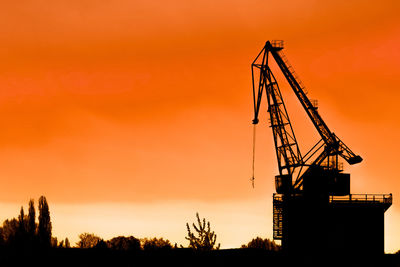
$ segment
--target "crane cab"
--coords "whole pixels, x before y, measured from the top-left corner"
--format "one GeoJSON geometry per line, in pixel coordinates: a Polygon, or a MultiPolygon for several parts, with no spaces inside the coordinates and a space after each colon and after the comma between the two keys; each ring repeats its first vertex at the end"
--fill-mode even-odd
{"type": "Polygon", "coordinates": [[[319,167],[315,167],[312,172],[311,170],[307,175],[303,177],[303,191],[305,195],[318,195],[341,196],[345,196],[350,194],[350,173],[343,173],[337,170],[327,170],[323,168],[319,167]]]}

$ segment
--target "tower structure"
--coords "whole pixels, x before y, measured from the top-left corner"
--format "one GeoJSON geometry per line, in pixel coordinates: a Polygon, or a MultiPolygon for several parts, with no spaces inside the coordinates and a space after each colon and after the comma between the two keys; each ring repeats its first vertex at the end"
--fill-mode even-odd
{"type": "Polygon", "coordinates": [[[283,41],[267,41],[265,45],[252,64],[254,116],[253,124],[257,124],[259,120],[259,113],[264,93],[267,99],[270,125],[272,129],[277,159],[279,174],[275,176],[275,182],[276,192],[273,196],[273,231],[274,239],[282,240],[282,248],[289,253],[301,253],[310,248],[318,248],[323,252],[355,253],[360,252],[365,253],[380,254],[384,253],[384,213],[392,205],[392,194],[350,194],[350,174],[343,172],[343,166],[339,161],[340,157],[351,165],[362,162],[362,158],[357,155],[332,132],[319,114],[317,102],[309,99],[304,86],[283,52],[283,41]],[[275,61],[321,138],[303,157],[298,144],[280,89],[269,64],[271,60],[275,61]]]}

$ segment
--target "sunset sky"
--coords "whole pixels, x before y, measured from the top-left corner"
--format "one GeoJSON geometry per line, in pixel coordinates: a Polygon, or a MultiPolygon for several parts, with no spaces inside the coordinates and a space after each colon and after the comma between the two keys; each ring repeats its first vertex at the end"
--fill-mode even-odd
{"type": "MultiPolygon", "coordinates": [[[[20,1],[2,1],[0,12],[0,208],[0,221],[17,216],[20,206],[27,208],[28,199],[45,195],[49,203],[53,226],[53,235],[76,242],[80,232],[92,232],[106,239],[119,235],[132,235],[138,237],[162,237],[187,246],[185,222],[193,222],[197,211],[211,222],[222,248],[238,247],[257,236],[272,238],[272,194],[274,190],[274,176],[278,173],[272,135],[265,108],[261,111],[257,135],[256,177],[254,190],[251,185],[252,125],[253,114],[251,80],[251,63],[267,40],[280,39],[285,41],[285,53],[306,86],[311,98],[318,99],[320,113],[329,127],[355,152],[365,158],[361,164],[344,167],[352,175],[351,186],[352,193],[393,193],[394,205],[386,212],[385,237],[386,253],[400,250],[400,182],[398,170],[400,118],[398,108],[400,96],[400,1],[330,1],[192,0],[139,1],[135,0],[25,0],[20,1]]],[[[319,139],[280,72],[275,70],[303,154],[319,139]]]]}

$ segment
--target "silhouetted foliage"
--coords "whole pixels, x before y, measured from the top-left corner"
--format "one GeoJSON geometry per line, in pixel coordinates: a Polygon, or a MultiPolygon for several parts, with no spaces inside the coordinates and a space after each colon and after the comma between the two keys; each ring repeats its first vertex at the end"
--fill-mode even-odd
{"type": "Polygon", "coordinates": [[[20,235],[24,235],[26,231],[25,222],[24,220],[25,218],[23,207],[21,205],[20,214],[18,217],[18,231],[20,235]]]}
{"type": "Polygon", "coordinates": [[[0,227],[0,247],[3,247],[5,245],[5,241],[3,235],[3,229],[4,228],[0,227]]]}
{"type": "Polygon", "coordinates": [[[400,250],[399,250],[394,254],[396,254],[400,255],[400,250]]]}
{"type": "Polygon", "coordinates": [[[36,233],[36,229],[35,214],[34,200],[32,199],[30,199],[29,203],[28,220],[28,224],[27,231],[31,239],[33,240],[36,233]]]}
{"type": "Polygon", "coordinates": [[[51,247],[57,248],[58,246],[58,241],[57,237],[51,237],[51,247]]]}
{"type": "Polygon", "coordinates": [[[21,207],[19,216],[18,217],[18,228],[15,234],[15,241],[13,245],[20,247],[20,248],[25,247],[29,245],[29,241],[27,229],[28,227],[28,216],[25,215],[23,207],[21,207]]]}
{"type": "Polygon", "coordinates": [[[57,248],[70,248],[70,244],[68,238],[64,239],[66,240],[62,240],[58,243],[57,248]]]}
{"type": "Polygon", "coordinates": [[[94,248],[100,240],[102,240],[101,238],[93,234],[87,233],[83,233],[79,235],[79,239],[81,239],[77,242],[77,246],[80,248],[94,248]]]}
{"type": "Polygon", "coordinates": [[[172,246],[169,240],[165,240],[162,238],[153,238],[149,239],[145,238],[146,239],[142,239],[142,246],[144,250],[163,250],[172,249],[172,246]]]}
{"type": "Polygon", "coordinates": [[[64,247],[66,248],[70,248],[70,243],[68,238],[65,238],[65,242],[64,247]]]}
{"type": "Polygon", "coordinates": [[[29,211],[28,215],[25,215],[23,207],[21,207],[20,212],[17,219],[8,219],[3,222],[3,226],[0,232],[0,241],[1,245],[12,247],[25,248],[33,247],[36,245],[35,241],[37,240],[36,235],[37,235],[36,230],[35,215],[35,211],[32,198],[29,203],[29,211]]]}
{"type": "Polygon", "coordinates": [[[102,250],[108,249],[107,243],[102,239],[100,239],[94,247],[94,248],[102,250]]]}
{"type": "Polygon", "coordinates": [[[274,241],[267,238],[265,239],[260,238],[262,237],[257,237],[253,239],[246,245],[242,245],[241,248],[246,248],[261,249],[265,250],[276,251],[280,250],[280,245],[276,244],[274,241]]]}
{"type": "Polygon", "coordinates": [[[197,250],[208,250],[219,249],[220,245],[220,244],[216,245],[216,241],[217,235],[212,231],[211,230],[210,226],[210,222],[206,223],[206,219],[201,220],[198,213],[196,213],[197,220],[198,226],[196,226],[193,222],[193,227],[197,234],[195,236],[195,233],[191,231],[191,230],[188,223],[186,224],[188,233],[188,237],[185,238],[189,241],[189,248],[191,248],[197,250]]]}
{"type": "Polygon", "coordinates": [[[119,237],[115,237],[107,241],[107,245],[110,249],[119,250],[140,250],[141,247],[140,240],[132,236],[127,237],[123,236],[117,236],[119,237]]]}
{"type": "Polygon", "coordinates": [[[36,215],[33,198],[29,200],[29,210],[26,216],[22,206],[17,219],[15,218],[5,220],[0,228],[0,246],[4,246],[15,249],[24,249],[22,250],[38,248],[38,246],[43,247],[58,247],[57,238],[52,238],[51,231],[52,227],[51,225],[49,207],[45,197],[41,196],[39,200],[39,224],[37,224],[35,220],[36,215]]]}
{"type": "Polygon", "coordinates": [[[39,208],[38,206],[39,212],[38,237],[40,242],[40,244],[48,247],[51,245],[52,227],[50,217],[49,207],[46,198],[42,195],[39,199],[39,208]]]}
{"type": "Polygon", "coordinates": [[[14,218],[10,220],[8,219],[3,222],[2,233],[5,244],[12,246],[16,244],[16,238],[18,231],[19,225],[18,221],[14,218]]]}

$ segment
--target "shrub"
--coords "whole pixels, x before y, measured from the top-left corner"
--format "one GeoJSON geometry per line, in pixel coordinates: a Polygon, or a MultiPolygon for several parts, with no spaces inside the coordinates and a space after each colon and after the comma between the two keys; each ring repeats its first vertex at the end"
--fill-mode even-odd
{"type": "Polygon", "coordinates": [[[142,246],[144,250],[160,250],[160,249],[164,250],[168,249],[172,249],[172,246],[169,240],[165,240],[162,238],[154,238],[150,239],[144,238],[146,239],[142,239],[142,246]]]}
{"type": "Polygon", "coordinates": [[[140,250],[141,246],[140,244],[140,240],[132,236],[127,237],[123,236],[117,236],[119,237],[115,237],[107,241],[107,245],[110,249],[119,250],[140,250]]]}
{"type": "Polygon", "coordinates": [[[265,239],[260,238],[262,237],[257,237],[253,239],[246,245],[242,245],[241,248],[264,249],[262,250],[276,251],[280,250],[280,245],[276,244],[274,241],[267,238],[265,239]]]}
{"type": "Polygon", "coordinates": [[[216,235],[213,230],[212,232],[210,226],[210,222],[206,223],[206,219],[201,220],[198,213],[196,213],[197,220],[198,226],[196,226],[193,222],[193,226],[194,230],[198,233],[197,234],[196,236],[191,230],[188,223],[186,224],[188,233],[188,237],[185,238],[190,241],[189,242],[189,248],[192,248],[196,250],[208,250],[219,249],[220,245],[220,244],[216,245],[216,241],[217,235],[216,235]]]}

